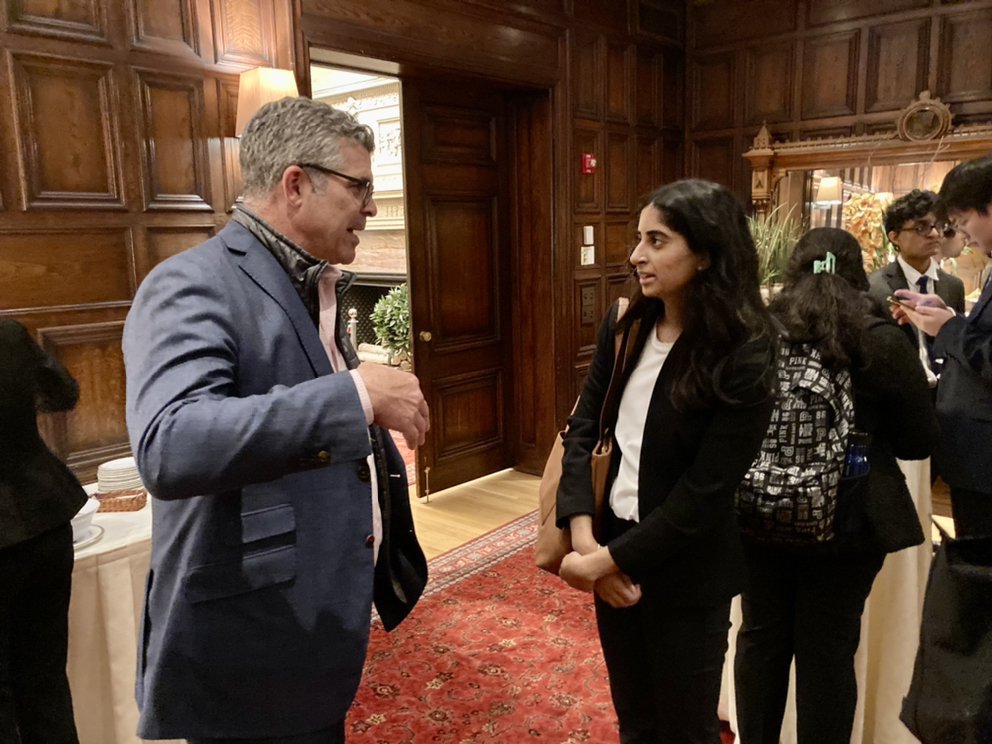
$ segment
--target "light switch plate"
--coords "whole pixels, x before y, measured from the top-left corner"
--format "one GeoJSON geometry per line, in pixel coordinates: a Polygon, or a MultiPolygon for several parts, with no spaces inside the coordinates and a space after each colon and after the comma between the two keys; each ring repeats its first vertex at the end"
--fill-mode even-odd
{"type": "Polygon", "coordinates": [[[581,247],[580,264],[584,266],[595,264],[595,247],[592,245],[585,245],[581,247]]]}

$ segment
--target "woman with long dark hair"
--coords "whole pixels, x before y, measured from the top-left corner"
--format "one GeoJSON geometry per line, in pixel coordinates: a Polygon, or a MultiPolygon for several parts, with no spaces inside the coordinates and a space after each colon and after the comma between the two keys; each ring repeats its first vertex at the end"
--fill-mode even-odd
{"type": "Polygon", "coordinates": [[[629,258],[638,286],[618,327],[615,308],[604,321],[581,398],[569,422],[557,507],[557,524],[571,528],[573,551],[563,561],[560,574],[573,587],[594,591],[598,626],[623,742],[719,743],[717,708],[732,597],[743,587],[743,560],[734,507],[734,491],[754,457],[765,433],[771,412],[770,379],[773,339],[770,320],[759,293],[756,251],[740,204],[726,188],[706,181],[686,180],[663,186],[651,194],[638,219],[638,241],[629,258]],[[598,435],[598,419],[614,362],[614,334],[635,328],[613,427],[616,442],[608,484],[609,497],[597,539],[592,530],[594,503],[590,477],[590,454],[598,435]]]}
{"type": "Polygon", "coordinates": [[[819,353],[825,369],[849,370],[852,382],[856,429],[869,435],[867,497],[854,503],[844,522],[850,530],[823,543],[799,547],[772,544],[749,532],[744,536],[748,578],[742,597],[743,623],[736,642],[735,679],[739,732],[745,744],[778,744],[793,656],[795,660],[798,744],[849,744],[857,698],[853,659],[860,640],[861,611],[886,554],[922,543],[924,538],[916,509],[896,459],[926,459],[937,440],[937,427],[929,391],[916,351],[902,332],[870,298],[859,245],[852,235],[836,228],[817,228],[804,235],[793,249],[782,290],[769,306],[789,342],[811,344],[819,353]]]}
{"type": "Polygon", "coordinates": [[[37,430],[38,411],[61,411],[73,408],[79,396],[79,386],[58,361],[44,352],[21,324],[11,319],[0,318],[0,742],[72,744],[78,743],[66,670],[68,619],[73,553],[71,519],[87,500],[83,488],[64,464],[46,447],[37,430]]]}

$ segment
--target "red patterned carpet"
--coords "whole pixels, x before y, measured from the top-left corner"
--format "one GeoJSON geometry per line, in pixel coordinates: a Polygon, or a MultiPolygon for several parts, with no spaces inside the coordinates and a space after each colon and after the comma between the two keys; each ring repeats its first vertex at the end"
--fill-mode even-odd
{"type": "Polygon", "coordinates": [[[363,681],[348,720],[348,741],[382,744],[488,742],[510,744],[529,741],[609,743],[618,740],[605,669],[598,643],[590,597],[571,590],[534,567],[530,548],[535,532],[536,514],[529,514],[431,562],[428,595],[399,629],[388,635],[375,623],[363,681]]]}
{"type": "MultiPolygon", "coordinates": [[[[518,744],[525,742],[612,744],[619,741],[590,596],[572,590],[534,566],[531,548],[536,529],[536,513],[532,513],[431,561],[428,591],[409,618],[389,635],[374,621],[365,674],[347,722],[349,744],[405,744],[409,742],[518,744]]],[[[727,734],[725,744],[734,740],[727,734]]]]}

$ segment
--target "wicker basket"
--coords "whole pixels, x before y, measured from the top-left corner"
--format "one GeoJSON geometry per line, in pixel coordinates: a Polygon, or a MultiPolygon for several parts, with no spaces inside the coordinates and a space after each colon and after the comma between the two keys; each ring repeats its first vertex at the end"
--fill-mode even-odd
{"type": "Polygon", "coordinates": [[[132,512],[141,510],[147,504],[147,492],[144,487],[104,493],[97,492],[95,496],[99,502],[98,512],[132,512]]]}

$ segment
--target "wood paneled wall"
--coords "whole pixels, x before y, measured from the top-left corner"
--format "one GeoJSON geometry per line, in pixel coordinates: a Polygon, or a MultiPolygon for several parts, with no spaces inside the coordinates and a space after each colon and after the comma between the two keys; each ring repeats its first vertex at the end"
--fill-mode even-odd
{"type": "Polygon", "coordinates": [[[895,114],[925,90],[949,104],[955,115],[954,123],[992,121],[992,1],[953,2],[935,0],[690,0],[688,6],[688,172],[728,184],[746,198],[750,185],[749,167],[741,157],[764,121],[775,138],[790,139],[867,134],[895,130],[895,114]]]}
{"type": "Polygon", "coordinates": [[[42,425],[47,441],[83,478],[91,478],[99,462],[129,453],[124,421],[124,373],[120,345],[124,318],[138,284],[158,261],[205,240],[223,223],[238,192],[237,144],[233,137],[239,72],[249,66],[292,67],[292,15],[284,0],[1,0],[0,13],[0,163],[0,313],[22,320],[44,347],[61,360],[82,385],[79,405],[72,413],[44,417],[42,425]]]}
{"type": "Polygon", "coordinates": [[[587,372],[602,315],[617,297],[630,294],[628,255],[633,243],[639,207],[648,193],[662,183],[679,178],[683,171],[684,52],[681,44],[682,18],[673,7],[653,29],[659,40],[630,42],[597,29],[578,28],[571,36],[568,73],[571,83],[571,155],[564,167],[573,186],[570,230],[558,244],[564,254],[578,256],[584,226],[593,226],[596,261],[590,265],[572,264],[572,313],[559,319],[571,324],[575,345],[570,349],[575,383],[565,396],[573,401],[587,372]],[[596,173],[583,174],[580,165],[584,153],[596,156],[596,173]]]}
{"type": "Polygon", "coordinates": [[[517,225],[515,241],[538,246],[542,254],[526,262],[532,268],[551,266],[526,279],[527,294],[516,297],[516,304],[526,308],[526,318],[515,324],[517,359],[514,388],[528,406],[515,422],[517,463],[532,469],[539,468],[555,433],[570,409],[589,364],[598,324],[612,299],[623,292],[628,275],[625,262],[634,223],[631,218],[643,195],[652,187],[681,175],[684,134],[684,4],[682,0],[461,0],[295,0],[299,16],[298,63],[315,47],[390,61],[405,75],[474,77],[531,95],[543,93],[550,99],[550,124],[526,121],[537,109],[516,120],[516,138],[541,137],[550,153],[550,174],[534,170],[513,188],[517,221],[533,213],[529,202],[547,202],[533,197],[533,189],[551,189],[549,229],[540,234],[517,225]],[[581,266],[582,226],[594,227],[596,252],[594,264],[581,266]],[[581,173],[581,154],[590,153],[598,163],[594,174],[581,173]]]}

